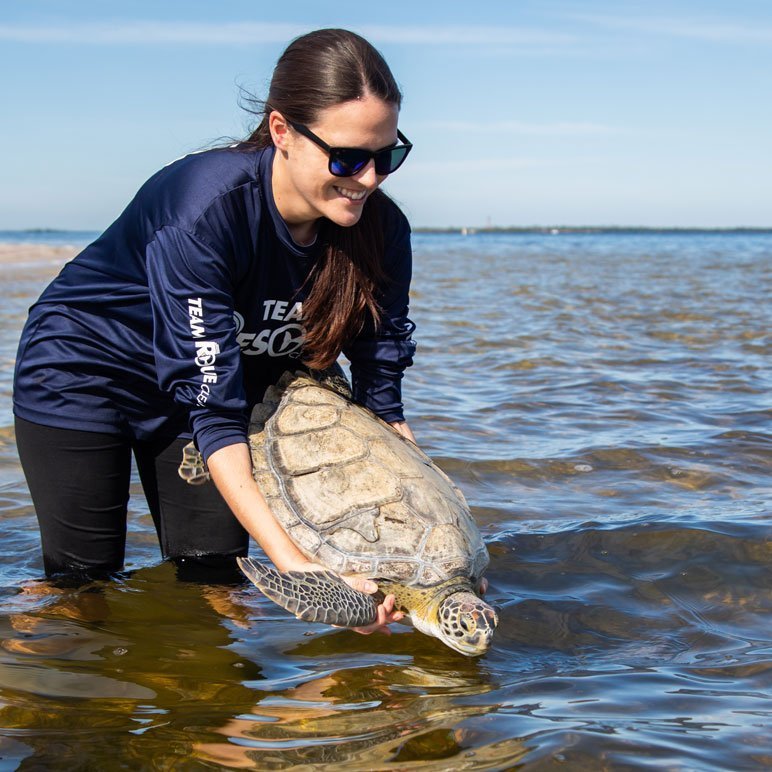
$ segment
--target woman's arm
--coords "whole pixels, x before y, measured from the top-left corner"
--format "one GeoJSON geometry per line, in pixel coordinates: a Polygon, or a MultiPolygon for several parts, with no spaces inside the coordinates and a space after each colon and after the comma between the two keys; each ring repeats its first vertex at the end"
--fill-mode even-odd
{"type": "MultiPolygon", "coordinates": [[[[280,572],[325,570],[324,566],[312,562],[298,549],[277,521],[252,476],[252,465],[248,447],[244,442],[226,446],[212,453],[208,460],[207,465],[212,479],[231,510],[246,530],[257,542],[280,572]]],[[[399,621],[404,615],[400,612],[394,612],[394,596],[389,594],[378,607],[378,620],[371,625],[355,629],[359,632],[367,634],[393,622],[399,621]]],[[[377,592],[377,584],[373,581],[357,577],[341,577],[354,589],[370,594],[377,592]]]]}
{"type": "Polygon", "coordinates": [[[252,476],[252,464],[247,444],[232,444],[215,451],[209,458],[207,464],[212,479],[231,510],[250,535],[256,540],[279,571],[308,570],[309,560],[302,554],[276,520],[252,476]]]}
{"type": "Polygon", "coordinates": [[[412,363],[416,345],[412,337],[416,327],[409,317],[409,294],[412,270],[412,257],[409,226],[403,214],[390,202],[386,202],[382,212],[386,244],[383,256],[382,269],[388,278],[379,289],[378,301],[381,308],[381,317],[378,325],[366,324],[355,338],[348,342],[343,352],[349,360],[352,385],[353,401],[366,407],[412,441],[412,434],[405,424],[406,432],[399,427],[405,423],[401,387],[403,373],[412,363]]]}

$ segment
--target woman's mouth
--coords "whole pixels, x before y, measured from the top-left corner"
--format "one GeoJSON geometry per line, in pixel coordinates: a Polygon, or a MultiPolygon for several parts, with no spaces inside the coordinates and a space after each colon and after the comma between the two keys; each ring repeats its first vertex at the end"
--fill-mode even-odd
{"type": "Polygon", "coordinates": [[[367,194],[367,191],[365,190],[356,191],[336,186],[333,186],[336,191],[337,192],[349,200],[354,202],[358,202],[363,200],[367,194]]]}

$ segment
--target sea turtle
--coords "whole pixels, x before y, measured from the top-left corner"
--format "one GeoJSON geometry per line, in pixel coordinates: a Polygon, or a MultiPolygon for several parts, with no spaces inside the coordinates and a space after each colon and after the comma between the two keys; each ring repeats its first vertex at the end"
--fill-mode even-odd
{"type": "Polygon", "coordinates": [[[319,380],[306,373],[286,373],[252,412],[249,434],[254,476],[274,515],[303,553],[311,560],[330,568],[330,572],[281,572],[249,558],[238,559],[242,571],[269,598],[304,620],[353,627],[368,625],[377,618],[377,602],[386,594],[395,594],[395,608],[404,611],[419,631],[436,637],[467,657],[481,655],[488,649],[498,620],[495,610],[479,597],[480,581],[490,557],[461,492],[418,447],[366,409],[352,402],[344,378],[332,375],[319,380]],[[341,579],[338,574],[369,577],[378,583],[380,595],[372,596],[356,591],[341,579]]]}

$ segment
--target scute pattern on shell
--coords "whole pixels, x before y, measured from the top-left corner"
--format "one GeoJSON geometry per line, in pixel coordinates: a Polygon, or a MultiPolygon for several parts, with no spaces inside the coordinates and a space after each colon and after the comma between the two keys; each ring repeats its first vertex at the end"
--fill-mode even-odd
{"type": "Polygon", "coordinates": [[[254,411],[250,428],[250,442],[256,480],[278,519],[305,555],[337,572],[390,579],[409,585],[429,586],[454,576],[480,577],[488,562],[488,554],[462,493],[422,451],[373,414],[305,374],[286,374],[254,411]]]}

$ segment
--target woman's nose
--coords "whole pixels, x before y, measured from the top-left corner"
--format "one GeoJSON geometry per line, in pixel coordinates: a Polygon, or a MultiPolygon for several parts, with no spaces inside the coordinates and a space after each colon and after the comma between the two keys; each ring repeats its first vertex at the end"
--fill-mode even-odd
{"type": "Polygon", "coordinates": [[[369,189],[374,189],[382,182],[386,175],[378,175],[375,169],[375,162],[371,157],[366,166],[361,169],[354,177],[358,182],[369,189]]]}

